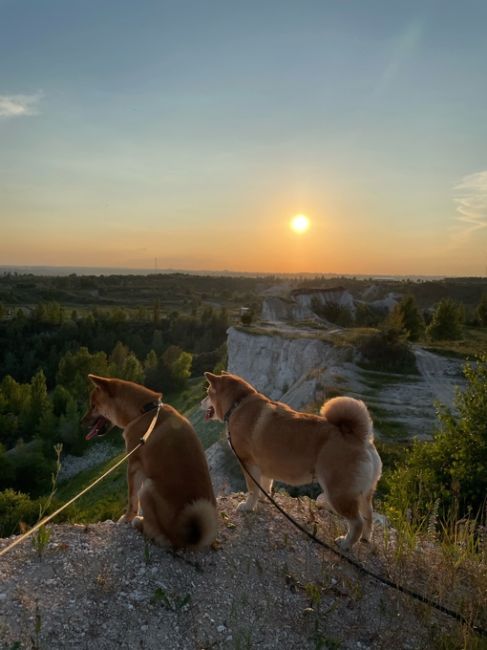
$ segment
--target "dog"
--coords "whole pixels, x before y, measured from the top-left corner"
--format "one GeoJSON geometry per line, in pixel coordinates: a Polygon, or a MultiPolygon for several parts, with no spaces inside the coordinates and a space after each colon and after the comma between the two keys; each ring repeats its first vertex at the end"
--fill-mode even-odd
{"type": "Polygon", "coordinates": [[[293,485],[301,485],[318,481],[323,491],[318,498],[318,505],[328,504],[349,523],[347,534],[334,540],[344,551],[348,551],[360,540],[371,541],[373,510],[372,505],[373,495],[382,470],[382,462],[374,445],[372,421],[364,402],[348,397],[336,397],[324,403],[319,415],[298,412],[283,403],[271,401],[239,376],[224,372],[220,376],[206,371],[205,376],[209,383],[206,397],[202,403],[207,419],[215,419],[226,422],[231,441],[244,471],[248,492],[247,499],[237,507],[242,511],[251,511],[257,506],[260,491],[244,469],[248,470],[265,491],[269,493],[274,479],[293,485]]]}
{"type": "Polygon", "coordinates": [[[114,425],[122,428],[127,452],[135,448],[157,414],[154,428],[143,445],[128,458],[128,503],[126,512],[119,521],[129,522],[159,545],[180,548],[200,549],[209,545],[215,540],[217,528],[216,502],[203,447],[192,426],[176,409],[160,402],[162,395],[134,382],[97,376],[90,373],[89,378],[94,385],[90,398],[90,406],[82,421],[91,427],[85,439],[90,439],[103,434],[114,425]]]}

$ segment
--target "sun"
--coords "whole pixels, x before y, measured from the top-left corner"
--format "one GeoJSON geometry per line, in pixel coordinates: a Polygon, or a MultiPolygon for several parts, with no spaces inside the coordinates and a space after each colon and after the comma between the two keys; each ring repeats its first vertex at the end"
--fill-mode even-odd
{"type": "Polygon", "coordinates": [[[290,227],[294,232],[298,234],[302,234],[309,230],[310,226],[310,221],[308,217],[303,214],[298,214],[293,217],[290,222],[290,227]]]}

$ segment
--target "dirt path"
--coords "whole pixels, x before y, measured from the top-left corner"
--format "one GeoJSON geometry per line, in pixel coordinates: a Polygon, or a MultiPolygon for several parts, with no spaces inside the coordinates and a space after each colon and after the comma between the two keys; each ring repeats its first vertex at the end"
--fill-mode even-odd
{"type": "Polygon", "coordinates": [[[455,385],[458,384],[458,378],[455,382],[451,375],[456,375],[458,370],[458,362],[453,361],[429,352],[419,347],[415,347],[415,353],[417,366],[427,387],[431,392],[435,399],[448,406],[452,406],[455,393],[455,385]]]}

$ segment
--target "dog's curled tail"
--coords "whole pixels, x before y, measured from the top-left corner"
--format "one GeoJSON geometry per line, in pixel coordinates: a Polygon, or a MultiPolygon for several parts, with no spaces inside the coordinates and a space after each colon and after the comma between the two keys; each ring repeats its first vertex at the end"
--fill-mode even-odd
{"type": "Polygon", "coordinates": [[[177,546],[187,547],[195,550],[209,546],[215,540],[217,532],[217,515],[215,505],[207,499],[202,498],[195,501],[186,506],[179,515],[177,524],[178,534],[177,546]]]}
{"type": "Polygon", "coordinates": [[[371,418],[367,408],[363,401],[348,397],[335,397],[324,403],[320,410],[320,415],[324,417],[331,423],[340,429],[343,434],[351,434],[362,440],[373,440],[373,426],[371,418]]]}

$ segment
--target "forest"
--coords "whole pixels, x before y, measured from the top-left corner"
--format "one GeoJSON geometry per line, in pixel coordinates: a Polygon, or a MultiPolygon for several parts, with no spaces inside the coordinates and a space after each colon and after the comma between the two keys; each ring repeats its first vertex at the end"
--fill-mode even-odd
{"type": "Polygon", "coordinates": [[[65,453],[82,454],[87,447],[79,420],[86,409],[89,388],[88,373],[117,377],[142,383],[170,397],[182,392],[191,378],[201,377],[204,370],[213,368],[224,359],[226,334],[230,317],[228,309],[214,301],[226,296],[226,305],[239,304],[256,283],[238,279],[202,279],[189,276],[184,279],[162,276],[160,293],[152,288],[153,278],[149,276],[144,282],[138,277],[123,305],[114,305],[118,291],[133,278],[39,278],[2,277],[3,297],[0,310],[0,490],[13,488],[34,498],[47,492],[56,461],[55,445],[61,443],[65,453]],[[93,298],[95,305],[82,305],[84,289],[102,294],[93,298]]]}

